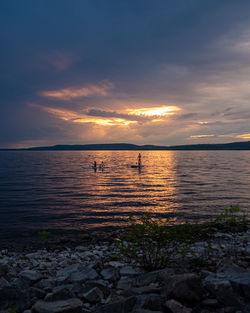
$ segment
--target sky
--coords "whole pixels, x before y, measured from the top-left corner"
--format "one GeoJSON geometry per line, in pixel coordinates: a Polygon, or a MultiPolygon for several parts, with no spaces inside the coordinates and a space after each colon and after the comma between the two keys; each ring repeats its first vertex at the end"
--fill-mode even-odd
{"type": "Polygon", "coordinates": [[[170,145],[208,143],[221,143],[250,140],[250,1],[243,0],[72,0],[1,0],[0,5],[0,147],[13,148],[62,144],[117,143],[170,145]]]}

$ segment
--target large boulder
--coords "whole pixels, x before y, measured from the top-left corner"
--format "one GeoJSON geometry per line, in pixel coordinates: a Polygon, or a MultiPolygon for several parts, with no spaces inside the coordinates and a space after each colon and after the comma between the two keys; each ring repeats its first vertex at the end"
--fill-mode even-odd
{"type": "Polygon", "coordinates": [[[165,295],[168,299],[174,299],[179,301],[183,303],[187,303],[193,305],[201,301],[204,293],[200,277],[195,274],[191,273],[186,273],[188,274],[174,275],[169,278],[163,291],[165,295]]]}

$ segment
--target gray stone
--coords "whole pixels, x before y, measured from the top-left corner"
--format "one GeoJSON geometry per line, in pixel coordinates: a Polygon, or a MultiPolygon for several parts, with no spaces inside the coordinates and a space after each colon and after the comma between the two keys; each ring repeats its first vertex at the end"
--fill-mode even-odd
{"type": "Polygon", "coordinates": [[[75,264],[68,266],[61,269],[56,272],[56,276],[60,277],[64,277],[67,278],[74,272],[78,271],[79,265],[80,264],[75,264]]]}
{"type": "Polygon", "coordinates": [[[126,299],[115,302],[110,304],[104,305],[100,308],[99,308],[97,312],[100,313],[127,313],[132,312],[133,309],[136,302],[136,297],[133,296],[126,299]]]}
{"type": "Polygon", "coordinates": [[[164,304],[163,298],[159,295],[149,294],[147,295],[139,296],[138,299],[140,303],[140,305],[142,309],[146,309],[154,311],[161,311],[163,307],[163,302],[164,304]]]}
{"type": "Polygon", "coordinates": [[[217,299],[206,299],[202,301],[202,305],[205,306],[212,307],[216,307],[218,306],[218,302],[217,299]]]}
{"type": "Polygon", "coordinates": [[[72,298],[76,297],[75,296],[75,295],[72,291],[73,285],[65,285],[61,286],[58,286],[54,288],[52,293],[47,294],[44,300],[48,302],[56,301],[60,300],[64,300],[72,298]]]}
{"type": "Polygon", "coordinates": [[[246,272],[246,273],[239,274],[234,276],[234,277],[229,278],[229,280],[235,292],[240,296],[247,299],[249,302],[250,300],[250,272],[246,272]]]}
{"type": "Polygon", "coordinates": [[[149,285],[149,284],[157,282],[159,278],[159,272],[161,271],[155,271],[151,272],[140,274],[133,279],[133,285],[139,287],[146,286],[144,285],[149,285]]]}
{"type": "Polygon", "coordinates": [[[123,276],[134,276],[138,275],[139,271],[131,266],[124,266],[126,267],[122,267],[120,270],[120,275],[123,276]]]}
{"type": "Polygon", "coordinates": [[[122,278],[118,281],[117,285],[117,289],[119,289],[126,290],[131,288],[132,286],[132,279],[128,277],[120,277],[122,278]]]}
{"type": "Polygon", "coordinates": [[[172,298],[181,302],[193,304],[198,303],[202,298],[204,291],[201,282],[200,278],[196,274],[190,273],[186,273],[188,274],[176,275],[172,276],[168,281],[164,290],[165,295],[170,299],[172,298]]]}
{"type": "Polygon", "coordinates": [[[175,300],[171,299],[171,300],[166,301],[164,306],[172,313],[191,313],[192,310],[184,306],[180,303],[175,300]]]}
{"type": "Polygon", "coordinates": [[[150,286],[146,286],[133,288],[130,290],[135,294],[147,294],[154,293],[159,294],[161,290],[162,289],[153,285],[148,285],[150,286]]]}
{"type": "Polygon", "coordinates": [[[110,268],[106,268],[101,271],[101,273],[102,277],[106,280],[112,281],[116,281],[119,277],[119,273],[117,269],[113,267],[108,267],[110,268]]]}
{"type": "Polygon", "coordinates": [[[6,263],[8,262],[0,261],[0,277],[6,277],[4,276],[8,273],[9,269],[9,265],[6,263]]]}
{"type": "Polygon", "coordinates": [[[83,294],[84,298],[89,302],[92,303],[96,303],[101,301],[104,297],[103,292],[97,287],[95,287],[93,288],[87,292],[83,294]]]}
{"type": "Polygon", "coordinates": [[[38,283],[37,282],[35,286],[39,288],[44,289],[50,287],[52,288],[54,284],[54,280],[50,278],[45,278],[47,279],[41,279],[38,283]]]}
{"type": "Polygon", "coordinates": [[[203,281],[203,286],[220,302],[227,306],[238,306],[239,304],[238,297],[234,292],[231,284],[228,279],[223,278],[219,278],[215,276],[207,276],[203,281]]]}
{"type": "Polygon", "coordinates": [[[10,284],[5,278],[1,277],[0,280],[0,289],[7,286],[10,286],[10,284]]]}
{"type": "Polygon", "coordinates": [[[93,280],[98,278],[99,276],[97,272],[93,269],[88,269],[87,267],[87,269],[75,272],[74,272],[70,275],[69,280],[72,282],[83,282],[87,280],[93,280]]]}
{"type": "Polygon", "coordinates": [[[35,313],[81,313],[82,311],[82,302],[80,299],[74,298],[70,299],[52,302],[47,302],[40,300],[37,302],[35,304],[32,308],[32,312],[35,313]]]}
{"type": "Polygon", "coordinates": [[[45,291],[42,290],[42,289],[34,287],[31,287],[30,289],[31,293],[34,297],[39,299],[43,299],[46,295],[45,291]]]}
{"type": "Polygon", "coordinates": [[[34,270],[25,270],[21,272],[20,272],[19,276],[24,279],[30,283],[36,283],[38,281],[42,278],[42,275],[36,271],[34,270]]]}

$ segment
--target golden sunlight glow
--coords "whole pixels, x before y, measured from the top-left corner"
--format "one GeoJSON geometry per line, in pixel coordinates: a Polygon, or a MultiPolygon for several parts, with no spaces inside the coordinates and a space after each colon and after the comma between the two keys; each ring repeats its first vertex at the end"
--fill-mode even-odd
{"type": "Polygon", "coordinates": [[[129,109],[127,110],[130,115],[144,116],[149,117],[156,117],[173,115],[175,112],[180,110],[180,108],[176,106],[163,106],[159,107],[145,108],[133,109],[129,109]]]}
{"type": "Polygon", "coordinates": [[[215,135],[213,134],[209,134],[207,135],[194,135],[189,137],[192,138],[200,138],[211,137],[215,137],[215,135]]]}
{"type": "Polygon", "coordinates": [[[238,138],[245,139],[247,140],[250,139],[250,133],[248,134],[243,134],[235,136],[238,138]]]}
{"type": "Polygon", "coordinates": [[[124,119],[112,118],[91,118],[85,117],[87,118],[80,118],[73,120],[73,122],[78,123],[94,123],[98,125],[107,126],[126,126],[133,123],[138,123],[135,121],[129,121],[124,119]]]}

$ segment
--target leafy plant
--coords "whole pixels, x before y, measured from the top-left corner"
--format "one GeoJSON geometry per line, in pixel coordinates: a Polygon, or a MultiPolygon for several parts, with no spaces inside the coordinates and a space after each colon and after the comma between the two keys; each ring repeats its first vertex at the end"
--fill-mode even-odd
{"type": "Polygon", "coordinates": [[[151,214],[147,213],[140,218],[138,223],[133,217],[130,217],[130,224],[128,232],[124,236],[118,245],[121,253],[130,259],[134,260],[141,265],[147,270],[151,270],[161,268],[166,264],[170,257],[167,250],[169,246],[169,242],[166,230],[166,226],[169,220],[156,220],[152,218],[151,214]]]}
{"type": "Polygon", "coordinates": [[[242,231],[246,229],[247,224],[247,220],[245,215],[244,214],[240,214],[240,208],[236,206],[230,206],[230,208],[226,208],[223,213],[219,214],[214,220],[212,224],[216,225],[222,229],[226,230],[235,231],[242,231]]]}
{"type": "Polygon", "coordinates": [[[39,231],[38,234],[40,236],[40,240],[43,244],[47,239],[47,238],[50,234],[50,232],[43,230],[45,231],[39,231]]]}
{"type": "Polygon", "coordinates": [[[194,254],[190,248],[193,242],[206,238],[207,239],[210,233],[220,230],[231,231],[241,231],[246,229],[247,221],[246,217],[239,214],[240,208],[231,206],[230,208],[226,209],[214,219],[208,222],[198,223],[191,224],[187,223],[175,225],[170,225],[169,219],[155,219],[148,213],[142,216],[137,220],[131,216],[128,230],[121,238],[118,243],[119,248],[121,253],[130,260],[135,262],[147,270],[152,270],[161,268],[167,265],[167,263],[171,261],[171,257],[178,254],[180,255],[182,264],[183,266],[187,255],[194,254]]]}

